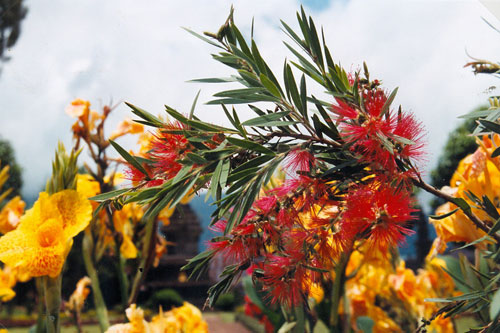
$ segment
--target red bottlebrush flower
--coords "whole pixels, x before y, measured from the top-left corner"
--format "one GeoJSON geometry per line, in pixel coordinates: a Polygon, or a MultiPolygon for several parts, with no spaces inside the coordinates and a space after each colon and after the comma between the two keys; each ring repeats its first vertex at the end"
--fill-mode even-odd
{"type": "Polygon", "coordinates": [[[377,186],[373,184],[358,187],[352,190],[346,197],[346,205],[341,224],[341,226],[351,237],[355,237],[360,234],[365,236],[372,245],[376,247],[384,253],[387,252],[388,248],[402,242],[406,236],[414,232],[404,227],[405,223],[413,219],[412,212],[416,211],[412,207],[412,200],[408,191],[401,190],[396,192],[396,189],[384,184],[377,186]]]}
{"type": "Polygon", "coordinates": [[[269,293],[268,296],[271,304],[281,304],[290,307],[290,308],[303,302],[304,298],[304,294],[302,290],[304,269],[299,265],[290,257],[284,257],[277,255],[268,255],[262,267],[263,273],[263,277],[260,279],[263,284],[263,289],[269,293]]]}
{"type": "Polygon", "coordinates": [[[350,106],[345,102],[340,99],[336,98],[336,101],[338,105],[332,105],[331,108],[333,112],[339,116],[339,120],[342,120],[342,118],[353,119],[357,119],[358,115],[359,114],[357,110],[350,106]]]}
{"type": "MultiPolygon", "coordinates": [[[[124,172],[125,174],[125,178],[130,180],[134,186],[139,184],[143,184],[147,187],[159,186],[159,185],[163,184],[164,180],[162,179],[150,179],[150,175],[146,175],[128,163],[124,172]]],[[[147,164],[143,164],[144,169],[150,174],[152,174],[151,168],[147,164]]]]}
{"type": "Polygon", "coordinates": [[[151,151],[148,153],[148,157],[155,161],[155,175],[167,179],[173,178],[183,166],[176,161],[182,158],[184,154],[190,150],[188,140],[181,134],[173,134],[168,131],[179,130],[185,128],[185,125],[176,121],[177,122],[165,124],[164,128],[160,129],[156,134],[153,142],[151,151]]]}
{"type": "Polygon", "coordinates": [[[291,175],[295,175],[297,171],[306,172],[310,171],[311,167],[315,165],[315,157],[310,151],[306,149],[296,148],[291,151],[286,158],[285,164],[284,165],[284,169],[291,175]]]}
{"type": "Polygon", "coordinates": [[[275,207],[277,200],[278,199],[274,196],[266,196],[261,198],[254,202],[253,206],[258,209],[259,212],[265,215],[269,214],[274,207],[275,207]]]}
{"type": "Polygon", "coordinates": [[[378,89],[371,89],[363,92],[364,105],[367,112],[374,117],[380,117],[382,109],[387,100],[385,92],[381,89],[377,88],[378,89]]]}
{"type": "Polygon", "coordinates": [[[397,154],[403,159],[409,159],[419,162],[424,156],[424,144],[423,140],[424,132],[422,123],[415,119],[414,114],[407,112],[402,114],[397,119],[393,133],[395,136],[394,140],[398,141],[398,137],[412,141],[414,144],[396,143],[397,154]]]}
{"type": "Polygon", "coordinates": [[[278,213],[275,220],[277,225],[280,226],[287,228],[291,227],[293,223],[293,216],[296,214],[290,214],[292,213],[285,209],[281,209],[278,213]]]}

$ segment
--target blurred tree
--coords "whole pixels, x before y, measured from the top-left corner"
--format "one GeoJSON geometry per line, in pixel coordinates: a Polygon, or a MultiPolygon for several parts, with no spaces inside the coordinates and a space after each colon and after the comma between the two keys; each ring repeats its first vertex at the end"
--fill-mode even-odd
{"type": "Polygon", "coordinates": [[[0,61],[6,61],[10,59],[3,54],[6,50],[14,46],[20,36],[21,28],[21,22],[25,17],[27,13],[27,8],[23,4],[23,0],[0,0],[0,61]]]}
{"type": "Polygon", "coordinates": [[[5,167],[3,166],[9,165],[9,177],[6,183],[4,184],[3,189],[12,188],[12,191],[7,198],[11,198],[17,195],[20,195],[20,191],[22,186],[21,167],[17,163],[15,159],[14,151],[10,144],[7,140],[0,139],[0,167],[5,167]]]}
{"type": "MultiPolygon", "coordinates": [[[[448,186],[452,176],[461,160],[469,154],[473,153],[477,147],[474,137],[469,135],[472,133],[476,126],[474,119],[469,118],[464,121],[454,130],[450,133],[444,148],[438,160],[438,164],[431,172],[431,184],[438,189],[444,186],[448,186]]],[[[432,212],[440,205],[445,202],[438,198],[433,198],[430,203],[432,212]]],[[[472,110],[475,111],[485,110],[487,108],[482,106],[472,110]]]]}

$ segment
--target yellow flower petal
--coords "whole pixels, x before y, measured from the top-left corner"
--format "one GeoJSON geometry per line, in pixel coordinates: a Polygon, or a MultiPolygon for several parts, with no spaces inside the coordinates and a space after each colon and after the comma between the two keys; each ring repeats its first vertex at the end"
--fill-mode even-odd
{"type": "Polygon", "coordinates": [[[83,195],[73,190],[64,190],[51,196],[43,192],[32,208],[22,217],[18,228],[6,234],[0,238],[0,260],[13,268],[17,268],[33,277],[48,275],[52,277],[59,275],[72,243],[72,238],[87,226],[91,218],[92,210],[90,203],[83,195]]]}
{"type": "Polygon", "coordinates": [[[65,190],[54,194],[51,198],[57,207],[63,218],[63,227],[66,238],[72,238],[87,227],[90,221],[92,214],[92,207],[89,201],[85,197],[85,196],[73,190],[65,190]]]}

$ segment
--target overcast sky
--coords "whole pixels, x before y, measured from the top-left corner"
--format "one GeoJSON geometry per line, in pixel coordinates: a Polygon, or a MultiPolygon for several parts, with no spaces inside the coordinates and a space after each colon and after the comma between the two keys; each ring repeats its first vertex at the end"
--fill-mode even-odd
{"type": "MultiPolygon", "coordinates": [[[[279,18],[296,28],[295,13],[301,3],[296,0],[260,0],[162,1],[88,0],[84,1],[38,0],[25,2],[29,12],[22,24],[22,34],[17,44],[8,53],[12,60],[4,64],[0,79],[0,135],[13,144],[18,162],[23,166],[24,188],[25,196],[41,190],[50,174],[51,161],[58,139],[71,146],[70,128],[74,120],[65,114],[64,109],[75,98],[89,99],[96,109],[110,102],[128,101],[156,114],[163,113],[163,105],[167,104],[181,111],[188,111],[197,90],[202,89],[200,101],[207,102],[213,93],[225,87],[186,83],[189,79],[229,75],[230,71],[210,58],[216,50],[182,30],[182,26],[198,31],[216,31],[226,18],[231,4],[235,6],[235,20],[245,35],[249,34],[252,17],[255,17],[255,36],[261,52],[276,74],[280,75],[285,57],[293,59],[281,42],[287,38],[280,29],[279,18]]],[[[366,60],[373,77],[381,78],[388,90],[400,86],[396,103],[414,112],[427,128],[429,147],[429,161],[425,170],[431,170],[449,132],[458,124],[458,116],[466,113],[487,99],[486,89],[498,83],[492,77],[475,76],[463,65],[470,60],[466,52],[473,56],[497,61],[500,53],[500,35],[483,22],[482,17],[498,27],[500,22],[478,1],[413,1],[309,0],[304,3],[308,14],[313,16],[317,25],[324,27],[327,42],[335,59],[348,68],[356,69],[366,60]]],[[[196,112],[200,117],[215,123],[225,121],[219,108],[200,105],[196,112]]],[[[130,114],[126,106],[121,105],[114,112],[111,127],[130,114]]],[[[128,149],[132,141],[120,141],[128,149]]]]}

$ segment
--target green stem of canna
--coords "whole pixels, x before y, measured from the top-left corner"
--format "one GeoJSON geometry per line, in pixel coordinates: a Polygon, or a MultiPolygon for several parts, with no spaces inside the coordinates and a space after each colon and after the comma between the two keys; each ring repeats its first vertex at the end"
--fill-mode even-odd
{"type": "Polygon", "coordinates": [[[92,257],[93,241],[91,233],[90,227],[87,227],[84,234],[82,250],[84,262],[86,269],[87,273],[91,280],[93,298],[96,307],[96,311],[100,328],[103,333],[109,328],[109,322],[107,310],[102,293],[100,288],[98,275],[96,270],[94,264],[92,257]]]}
{"type": "Polygon", "coordinates": [[[35,277],[35,283],[38,297],[37,302],[37,316],[36,329],[36,333],[44,333],[46,332],[45,325],[45,305],[44,288],[43,284],[42,279],[41,277],[37,277],[36,279],[35,277]]]}
{"type": "Polygon", "coordinates": [[[115,256],[117,260],[116,266],[119,283],[121,302],[124,311],[127,307],[128,300],[129,294],[128,296],[129,283],[128,278],[125,271],[125,266],[126,260],[121,254],[120,248],[123,237],[119,237],[122,235],[117,235],[113,222],[113,216],[112,211],[108,208],[106,211],[109,223],[113,233],[115,235],[114,239],[115,249],[115,256]]]}
{"type": "Polygon", "coordinates": [[[330,321],[330,333],[338,333],[342,332],[339,311],[340,302],[344,292],[345,282],[345,271],[349,260],[350,254],[342,254],[335,268],[335,279],[333,283],[331,298],[330,321]]]}
{"type": "Polygon", "coordinates": [[[118,260],[117,267],[121,297],[121,301],[123,309],[124,310],[127,308],[128,296],[129,283],[128,278],[125,271],[125,265],[126,259],[120,254],[119,249],[120,251],[119,246],[115,246],[118,248],[116,250],[118,254],[118,260]]]}
{"type": "Polygon", "coordinates": [[[62,273],[60,275],[54,278],[47,276],[42,277],[44,288],[45,299],[46,309],[46,331],[49,333],[60,333],[60,318],[59,314],[61,305],[61,291],[62,273]]]}
{"type": "Polygon", "coordinates": [[[136,273],[133,281],[132,288],[128,301],[128,305],[135,303],[139,292],[139,289],[153,261],[154,255],[156,235],[156,231],[158,226],[156,216],[149,219],[146,222],[145,239],[142,252],[142,256],[140,262],[137,273],[136,273]]]}

